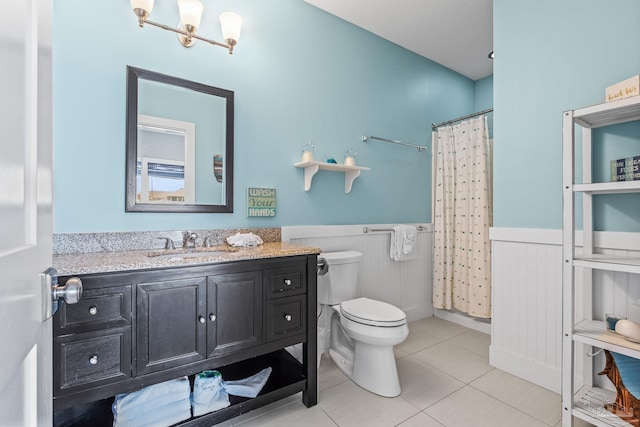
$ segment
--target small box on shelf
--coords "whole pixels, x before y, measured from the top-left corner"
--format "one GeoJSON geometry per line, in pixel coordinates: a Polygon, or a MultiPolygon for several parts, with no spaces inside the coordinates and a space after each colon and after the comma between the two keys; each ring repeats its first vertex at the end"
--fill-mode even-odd
{"type": "Polygon", "coordinates": [[[635,76],[607,87],[606,90],[606,102],[609,102],[634,96],[640,95],[640,75],[635,75],[635,76]]]}

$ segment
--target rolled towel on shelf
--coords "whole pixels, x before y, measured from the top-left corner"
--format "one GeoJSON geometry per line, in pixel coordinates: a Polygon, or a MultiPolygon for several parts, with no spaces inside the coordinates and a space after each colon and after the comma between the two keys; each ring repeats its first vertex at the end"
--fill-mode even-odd
{"type": "Polygon", "coordinates": [[[417,257],[417,229],[415,226],[407,225],[395,225],[391,236],[390,251],[390,256],[393,261],[402,261],[416,259],[417,257]]]}
{"type": "Polygon", "coordinates": [[[205,371],[196,375],[194,383],[194,387],[191,399],[191,403],[194,416],[199,416],[204,414],[222,409],[230,405],[229,396],[224,388],[221,374],[217,371],[205,371]]]}
{"type": "Polygon", "coordinates": [[[224,381],[221,374],[217,371],[204,371],[196,376],[191,401],[193,415],[198,416],[225,408],[230,405],[229,395],[251,398],[255,398],[260,392],[266,383],[272,371],[272,367],[268,367],[251,376],[238,380],[224,381]]]}

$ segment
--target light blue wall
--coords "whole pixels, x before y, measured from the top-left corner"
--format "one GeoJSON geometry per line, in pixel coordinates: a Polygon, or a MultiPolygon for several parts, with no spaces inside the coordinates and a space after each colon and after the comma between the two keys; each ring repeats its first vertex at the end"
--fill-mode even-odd
{"type": "MultiPolygon", "coordinates": [[[[201,228],[254,227],[312,224],[430,222],[431,153],[377,142],[361,143],[361,135],[370,134],[430,146],[430,124],[474,112],[474,82],[298,0],[245,0],[241,2],[222,0],[207,4],[200,33],[220,40],[218,13],[230,9],[244,17],[243,30],[233,57],[223,49],[200,42],[188,50],[180,45],[174,34],[150,26],[140,29],[127,1],[99,0],[61,0],[54,2],[54,151],[55,229],[57,233],[201,228]],[[236,111],[235,213],[231,214],[149,214],[124,212],[126,72],[127,64],[235,91],[236,111]],[[356,148],[358,164],[372,168],[355,181],[351,194],[344,194],[343,174],[319,171],[309,192],[303,192],[303,171],[292,166],[300,160],[302,146],[311,139],[318,147],[316,157],[322,160],[330,156],[341,161],[347,148],[356,148]],[[276,188],[277,192],[277,214],[276,218],[246,218],[246,187],[276,188]]],[[[174,1],[157,2],[151,19],[170,25],[177,23],[177,7],[174,1]]]]}
{"type": "Polygon", "coordinates": [[[480,111],[494,107],[493,106],[493,89],[494,85],[493,80],[493,75],[475,81],[474,110],[476,111],[480,111]]]}
{"type": "MultiPolygon", "coordinates": [[[[475,81],[474,111],[479,112],[488,109],[493,108],[493,75],[475,81]]],[[[493,112],[488,115],[488,124],[490,137],[493,137],[493,112]]]]}
{"type": "MultiPolygon", "coordinates": [[[[495,121],[494,140],[494,225],[500,227],[561,228],[562,198],[562,111],[603,102],[606,87],[640,72],[640,24],[640,3],[636,0],[620,0],[604,2],[599,0],[494,0],[494,83],[495,121]]],[[[621,211],[610,205],[610,199],[599,200],[595,210],[607,216],[595,224],[599,229],[640,231],[640,224],[634,219],[640,211],[640,195],[615,197],[626,198],[621,211]]],[[[603,145],[619,138],[639,140],[638,127],[615,128],[597,136],[603,145]]],[[[603,155],[605,162],[617,158],[613,151],[603,155]]],[[[640,146],[629,151],[640,155],[640,146]]]]}

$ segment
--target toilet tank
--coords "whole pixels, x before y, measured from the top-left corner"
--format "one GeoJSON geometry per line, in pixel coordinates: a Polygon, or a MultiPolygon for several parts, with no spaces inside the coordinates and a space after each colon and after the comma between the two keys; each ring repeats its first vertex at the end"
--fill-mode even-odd
{"type": "Polygon", "coordinates": [[[336,304],[356,297],[356,288],[359,266],[362,254],[356,251],[342,251],[340,252],[332,252],[320,253],[319,257],[325,259],[329,267],[328,272],[323,275],[318,275],[318,302],[321,304],[336,304]]]}

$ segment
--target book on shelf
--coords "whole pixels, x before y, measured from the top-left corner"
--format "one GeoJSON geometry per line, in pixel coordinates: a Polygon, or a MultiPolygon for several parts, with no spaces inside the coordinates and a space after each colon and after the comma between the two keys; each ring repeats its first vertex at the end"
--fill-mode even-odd
{"type": "Polygon", "coordinates": [[[610,182],[640,180],[640,156],[635,156],[622,159],[612,160],[610,163],[610,182]]]}

